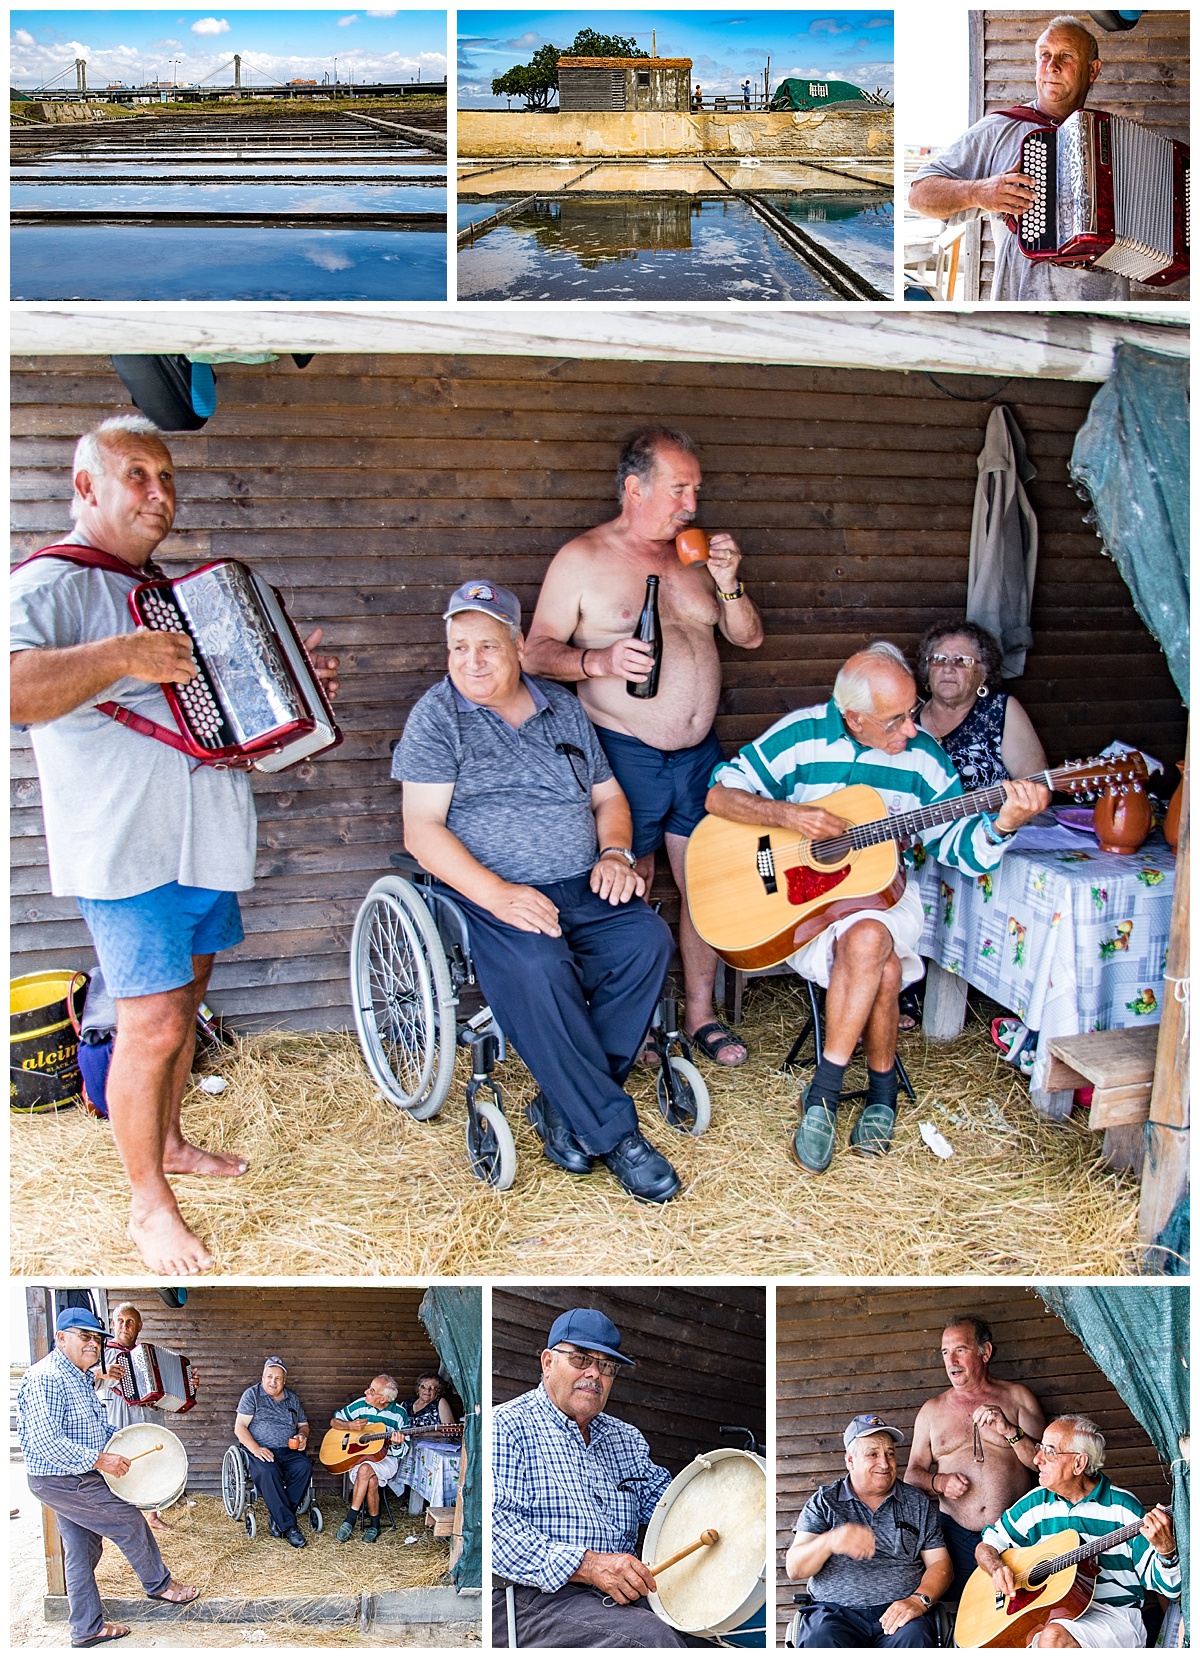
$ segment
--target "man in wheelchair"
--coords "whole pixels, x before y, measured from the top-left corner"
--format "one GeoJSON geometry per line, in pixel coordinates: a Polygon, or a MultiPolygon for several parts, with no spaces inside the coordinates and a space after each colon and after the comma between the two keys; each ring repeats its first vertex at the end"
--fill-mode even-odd
{"type": "Polygon", "coordinates": [[[286,1367],[282,1359],[274,1355],[265,1361],[260,1382],[246,1389],[240,1397],[235,1420],[235,1437],[253,1459],[253,1478],[264,1499],[276,1534],[285,1538],[294,1549],[308,1546],[297,1524],[296,1505],[301,1502],[312,1480],[312,1464],[306,1452],[310,1431],[299,1397],[286,1385],[286,1367]]]}
{"type": "Polygon", "coordinates": [[[455,591],[446,610],[449,675],[416,702],[393,758],[392,776],[402,782],[405,848],[456,896],[468,919],[476,974],[496,1020],[533,1075],[539,1090],[526,1110],[550,1161],[572,1175],[586,1175],[600,1161],[631,1196],[662,1203],[675,1195],[681,1183],[671,1164],[641,1134],[633,1101],[623,1087],[653,1016],[673,949],[669,928],[642,900],[646,885],[634,867],[630,809],[578,700],[563,687],[524,675],[520,604],[514,593],[488,582],[470,581],[455,591]]]}
{"type": "Polygon", "coordinates": [[[843,1433],[848,1476],[816,1491],[800,1514],[784,1565],[790,1580],[806,1578],[816,1606],[803,1623],[798,1648],[935,1647],[937,1643],[932,1607],[951,1582],[953,1571],[934,1506],[925,1494],[898,1480],[895,1446],[905,1436],[875,1413],[856,1416],[843,1433]]]}
{"type": "Polygon", "coordinates": [[[380,1533],[380,1491],[390,1484],[399,1471],[400,1455],[406,1443],[405,1431],[410,1425],[409,1413],[397,1402],[399,1387],[391,1375],[381,1374],[374,1378],[363,1394],[338,1411],[329,1424],[331,1428],[345,1427],[357,1421],[379,1422],[392,1430],[386,1453],[380,1460],[360,1463],[354,1471],[350,1504],[346,1517],[336,1533],[338,1542],[349,1542],[364,1506],[367,1512],[367,1522],[363,1532],[363,1542],[376,1543],[380,1533]]]}

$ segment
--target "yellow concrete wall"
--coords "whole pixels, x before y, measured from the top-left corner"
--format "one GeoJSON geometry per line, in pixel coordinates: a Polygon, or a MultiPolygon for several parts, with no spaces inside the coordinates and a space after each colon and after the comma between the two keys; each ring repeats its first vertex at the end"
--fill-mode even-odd
{"type": "Polygon", "coordinates": [[[68,103],[35,101],[11,106],[14,115],[23,115],[26,119],[51,123],[75,123],[101,121],[112,118],[118,112],[105,106],[80,102],[68,103]]]}
{"type": "Polygon", "coordinates": [[[891,110],[841,106],[823,111],[787,113],[645,112],[558,112],[539,114],[502,111],[459,110],[458,115],[458,154],[464,158],[529,157],[735,155],[818,157],[891,156],[893,143],[893,116],[891,110]]]}

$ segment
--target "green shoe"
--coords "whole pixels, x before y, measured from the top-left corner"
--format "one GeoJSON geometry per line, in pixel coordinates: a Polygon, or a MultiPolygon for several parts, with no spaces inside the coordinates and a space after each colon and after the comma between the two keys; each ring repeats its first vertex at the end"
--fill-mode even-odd
{"type": "Polygon", "coordinates": [[[362,1539],[364,1543],[374,1543],[378,1540],[380,1533],[380,1527],[378,1521],[372,1520],[364,1530],[362,1539]]]}
{"type": "Polygon", "coordinates": [[[811,1084],[804,1094],[802,1118],[792,1138],[792,1153],[795,1161],[806,1173],[817,1174],[826,1172],[832,1159],[836,1135],[837,1109],[823,1101],[810,1106],[808,1100],[811,1084]]]}
{"type": "Polygon", "coordinates": [[[876,1101],[866,1103],[851,1132],[850,1143],[860,1153],[870,1156],[883,1156],[889,1152],[896,1116],[896,1108],[876,1101]]]}
{"type": "Polygon", "coordinates": [[[340,1525],[336,1535],[337,1541],[344,1543],[349,1541],[353,1534],[353,1523],[347,1520],[340,1525]]]}

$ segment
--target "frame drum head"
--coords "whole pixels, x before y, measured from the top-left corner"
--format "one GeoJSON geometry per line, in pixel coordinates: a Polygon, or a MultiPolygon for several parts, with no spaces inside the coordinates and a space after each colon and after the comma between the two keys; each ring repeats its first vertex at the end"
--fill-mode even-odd
{"type": "Polygon", "coordinates": [[[764,1604],[767,1548],[765,1463],[751,1452],[722,1448],[698,1458],[674,1480],[662,1497],[648,1527],[641,1557],[648,1566],[695,1541],[708,1527],[719,1531],[717,1543],[700,1548],[660,1574],[650,1601],[655,1612],[672,1627],[694,1634],[724,1633],[738,1627],[764,1604]]]}
{"type": "Polygon", "coordinates": [[[187,1455],[182,1441],[170,1430],[155,1423],[135,1423],[118,1430],[105,1447],[106,1452],[131,1458],[138,1457],[124,1476],[102,1475],[112,1491],[123,1500],[144,1511],[161,1509],[176,1501],[185,1489],[188,1469],[187,1455]]]}

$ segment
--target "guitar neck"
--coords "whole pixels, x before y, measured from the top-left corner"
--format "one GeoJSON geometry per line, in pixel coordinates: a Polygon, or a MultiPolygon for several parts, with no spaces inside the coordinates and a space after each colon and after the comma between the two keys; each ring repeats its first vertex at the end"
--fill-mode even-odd
{"type": "MultiPolygon", "coordinates": [[[[1003,805],[1006,797],[1003,785],[997,784],[901,814],[871,821],[854,827],[841,834],[811,843],[813,854],[824,863],[846,856],[849,852],[888,841],[900,841],[939,824],[972,817],[982,812],[998,811],[1003,805]]],[[[1026,780],[1044,784],[1053,792],[1069,775],[1068,767],[1057,771],[1045,770],[1026,780]]]]}
{"type": "Polygon", "coordinates": [[[1143,1522],[1136,1521],[1127,1526],[1082,1545],[1073,1550],[1039,1563],[1029,1574],[1030,1585],[1034,1585],[1045,1581],[1053,1574],[1079,1564],[1129,1540],[1141,1531],[1143,1522]]]}

